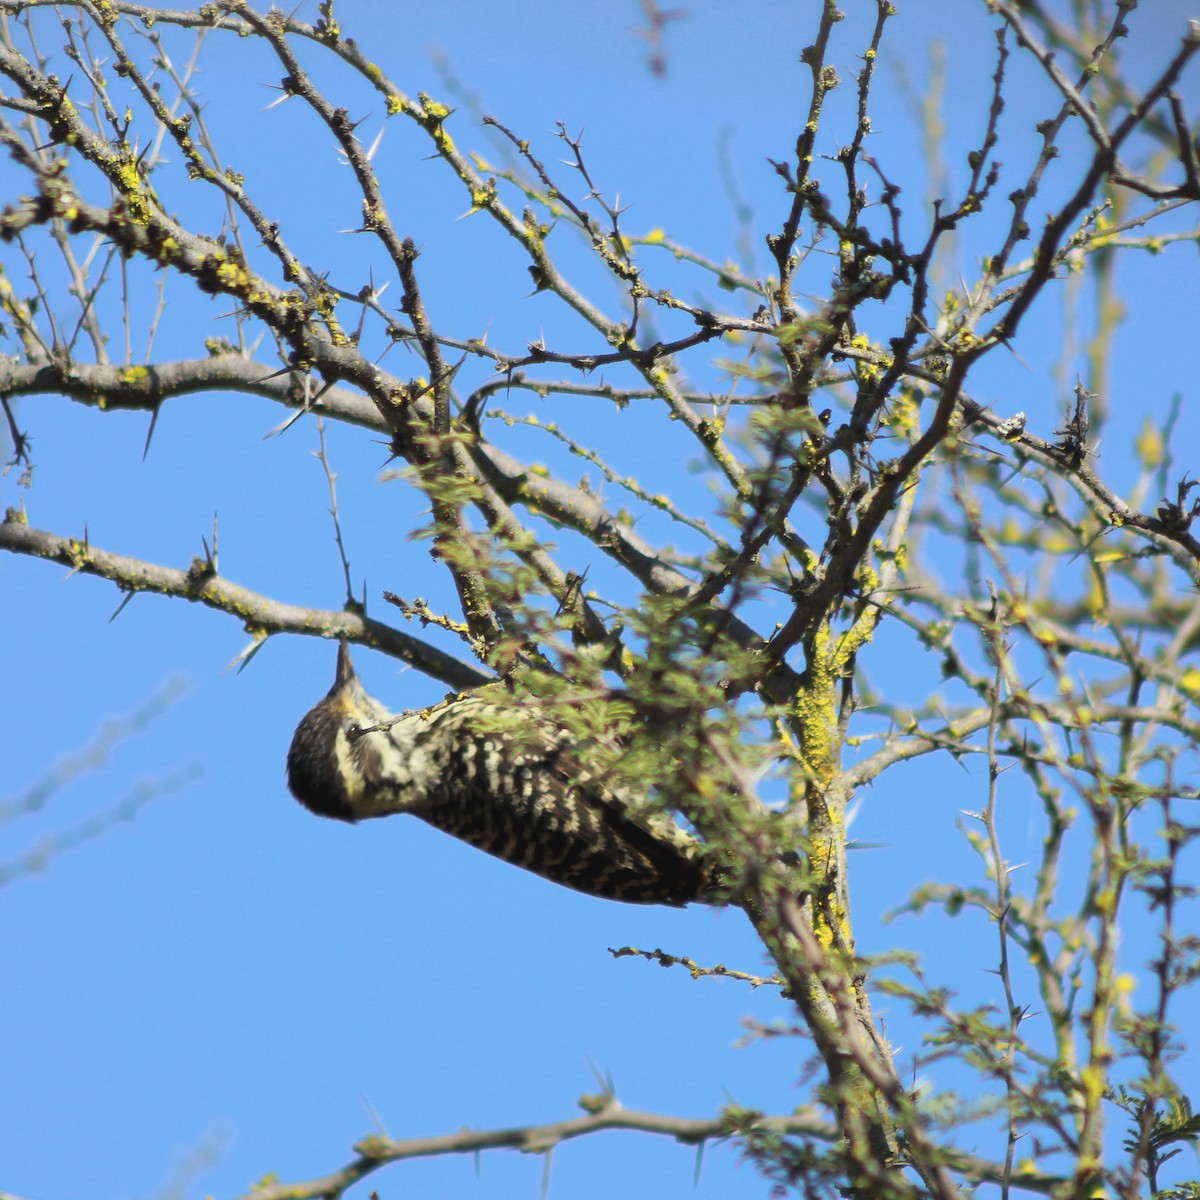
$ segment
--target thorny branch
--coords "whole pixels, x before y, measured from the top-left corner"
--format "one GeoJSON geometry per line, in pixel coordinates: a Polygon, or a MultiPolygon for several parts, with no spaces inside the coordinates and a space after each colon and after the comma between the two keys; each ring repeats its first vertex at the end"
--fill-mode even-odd
{"type": "MultiPolygon", "coordinates": [[[[335,1200],[355,1184],[387,1164],[424,1157],[469,1154],[498,1149],[513,1149],[526,1153],[546,1154],[567,1141],[605,1131],[627,1130],[664,1136],[686,1145],[701,1145],[751,1131],[779,1136],[801,1136],[829,1142],[837,1138],[836,1126],[807,1115],[771,1116],[732,1109],[719,1118],[683,1118],[625,1109],[610,1095],[586,1098],[587,1115],[552,1123],[497,1130],[468,1130],[446,1135],[400,1140],[372,1133],[356,1146],[357,1157],[338,1171],[318,1179],[294,1183],[269,1183],[258,1186],[242,1200],[335,1200]]],[[[1000,1167],[975,1156],[959,1155],[954,1166],[966,1179],[983,1182],[998,1179],[1000,1167]]],[[[1056,1177],[1029,1170],[1015,1177],[1013,1187],[1034,1194],[1049,1195],[1062,1181],[1056,1177]]]]}

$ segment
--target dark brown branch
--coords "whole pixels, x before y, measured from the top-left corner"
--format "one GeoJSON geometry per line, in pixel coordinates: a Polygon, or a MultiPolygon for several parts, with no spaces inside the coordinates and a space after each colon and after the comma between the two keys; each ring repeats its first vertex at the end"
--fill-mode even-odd
{"type": "Polygon", "coordinates": [[[1194,578],[1200,570],[1200,541],[1185,529],[1173,528],[1162,520],[1130,508],[1122,498],[1102,481],[1088,465],[1087,459],[1073,468],[1064,463],[1062,454],[1056,451],[1055,444],[1024,432],[1014,439],[1005,439],[1001,429],[1004,423],[1000,416],[966,396],[960,398],[961,409],[967,420],[985,426],[1003,440],[1009,440],[1041,465],[1070,480],[1092,509],[1116,529],[1137,529],[1174,554],[1181,565],[1191,569],[1194,578]],[[1181,549],[1187,557],[1177,554],[1181,549]]]}

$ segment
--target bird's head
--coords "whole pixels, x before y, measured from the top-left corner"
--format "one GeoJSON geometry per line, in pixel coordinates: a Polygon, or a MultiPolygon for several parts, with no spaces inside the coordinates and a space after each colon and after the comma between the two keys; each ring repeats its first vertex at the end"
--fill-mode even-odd
{"type": "Polygon", "coordinates": [[[298,801],[315,814],[352,822],[371,813],[364,811],[363,800],[369,788],[377,784],[383,772],[383,752],[387,742],[381,735],[353,736],[358,731],[388,720],[391,714],[365,691],[353,668],[346,640],[339,643],[335,683],[325,697],[305,715],[296,729],[287,757],[288,788],[298,801]]]}

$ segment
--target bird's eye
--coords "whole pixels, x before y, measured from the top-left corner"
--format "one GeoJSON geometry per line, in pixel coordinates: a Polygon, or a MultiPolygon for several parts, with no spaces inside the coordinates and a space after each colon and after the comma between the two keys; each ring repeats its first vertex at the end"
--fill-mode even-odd
{"type": "Polygon", "coordinates": [[[352,742],[360,736],[361,728],[357,721],[348,718],[343,725],[343,730],[349,740],[352,742]]]}

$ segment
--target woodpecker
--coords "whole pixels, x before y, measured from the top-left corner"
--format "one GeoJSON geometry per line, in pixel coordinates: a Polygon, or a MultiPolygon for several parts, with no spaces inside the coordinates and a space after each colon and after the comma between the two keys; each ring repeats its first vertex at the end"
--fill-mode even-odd
{"type": "Polygon", "coordinates": [[[636,903],[682,906],[694,901],[722,905],[721,871],[706,862],[702,846],[665,815],[642,813],[633,799],[616,791],[583,765],[571,737],[537,716],[516,716],[506,693],[464,693],[439,706],[394,716],[365,691],[353,668],[346,640],[340,641],[335,682],[328,694],[302,719],[294,735],[287,759],[288,786],[295,799],[316,815],[352,822],[406,812],[494,856],[559,884],[593,896],[636,903]]]}

